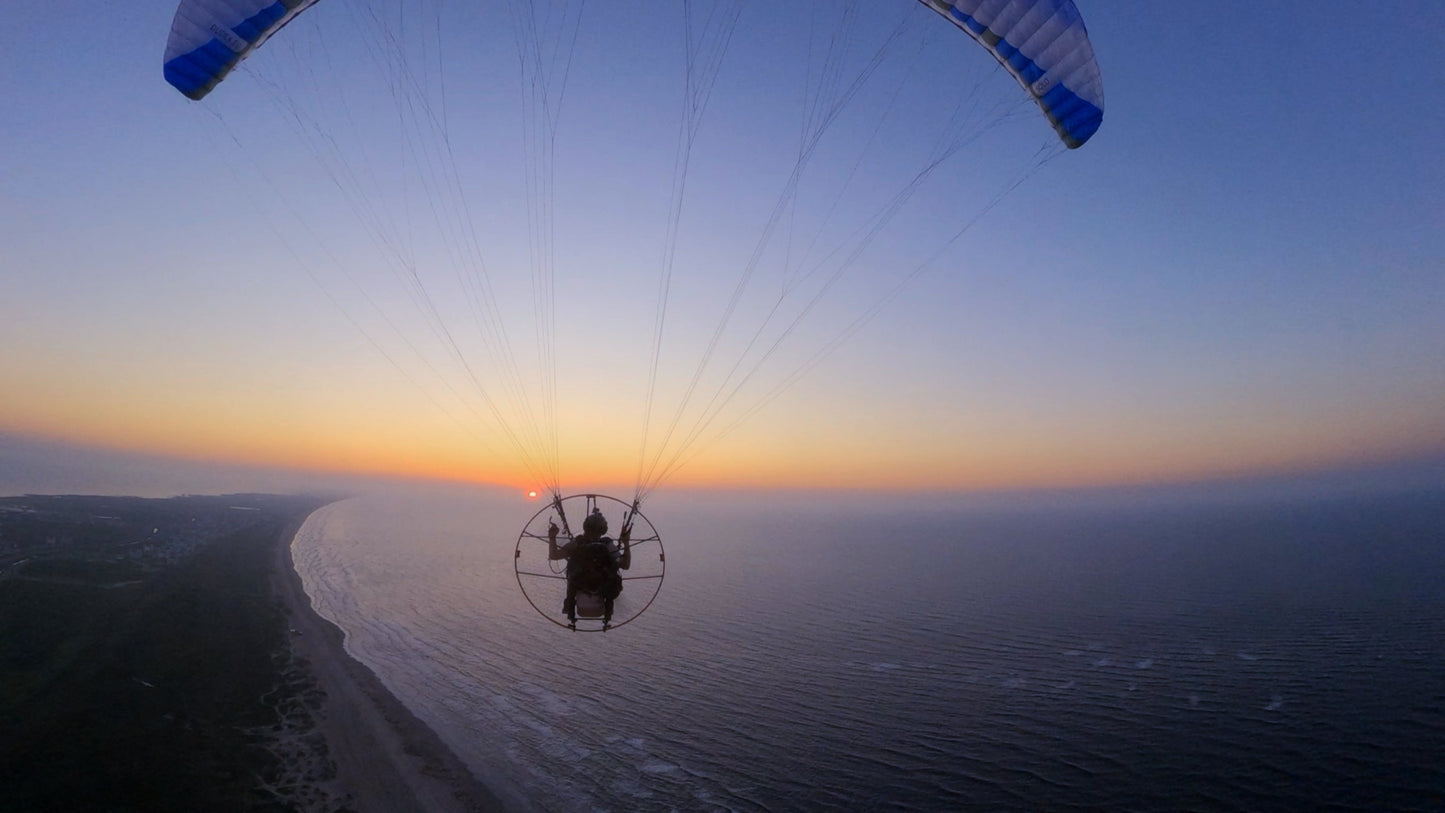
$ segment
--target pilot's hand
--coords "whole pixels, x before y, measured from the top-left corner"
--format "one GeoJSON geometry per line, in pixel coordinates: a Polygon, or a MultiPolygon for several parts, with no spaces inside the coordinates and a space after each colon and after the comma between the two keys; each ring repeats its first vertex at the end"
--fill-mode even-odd
{"type": "Polygon", "coordinates": [[[559,532],[559,528],[554,521],[549,521],[548,536],[549,542],[555,542],[559,532]]]}

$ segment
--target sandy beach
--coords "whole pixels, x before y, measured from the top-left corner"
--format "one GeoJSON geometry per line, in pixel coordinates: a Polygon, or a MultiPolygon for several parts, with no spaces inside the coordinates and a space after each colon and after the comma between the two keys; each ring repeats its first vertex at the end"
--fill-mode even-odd
{"type": "Polygon", "coordinates": [[[431,729],[394,697],[370,670],[345,652],[341,630],[314,612],[292,561],[291,544],[301,522],[286,528],[276,542],[272,587],[291,622],[291,678],[315,684],[305,701],[282,710],[284,724],[274,735],[274,750],[285,755],[293,770],[272,791],[303,810],[351,809],[364,813],[398,811],[503,811],[501,801],[479,782],[431,729]]]}

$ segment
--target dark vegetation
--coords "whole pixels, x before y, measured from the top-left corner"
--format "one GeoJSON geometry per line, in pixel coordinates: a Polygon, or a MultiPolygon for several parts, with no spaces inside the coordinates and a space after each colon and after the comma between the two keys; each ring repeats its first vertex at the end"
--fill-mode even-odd
{"type": "Polygon", "coordinates": [[[248,495],[144,500],[136,498],[34,497],[0,499],[0,811],[205,811],[286,809],[287,805],[262,787],[285,770],[266,740],[288,703],[303,702],[307,687],[289,666],[289,624],[272,582],[278,539],[324,501],[314,498],[248,495]]]}

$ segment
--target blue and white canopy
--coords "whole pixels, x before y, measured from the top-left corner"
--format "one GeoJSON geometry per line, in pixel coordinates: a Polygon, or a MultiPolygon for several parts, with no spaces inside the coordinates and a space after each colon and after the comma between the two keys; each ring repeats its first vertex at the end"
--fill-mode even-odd
{"type": "Polygon", "coordinates": [[[200,100],[242,59],[303,10],[314,4],[318,0],[183,0],[176,11],[164,58],[164,74],[167,81],[191,99],[200,100]]]}
{"type": "MultiPolygon", "coordinates": [[[[1101,124],[1103,104],[1102,80],[1082,17],[1071,0],[919,0],[953,22],[991,52],[1039,104],[1067,146],[1074,149],[1088,140],[1101,124]]],[[[276,31],[318,0],[182,0],[176,12],[164,58],[165,79],[191,99],[201,99],[238,63],[276,31]]]]}
{"type": "Polygon", "coordinates": [[[958,25],[993,54],[1039,104],[1067,146],[1074,149],[1088,140],[1101,125],[1103,104],[1102,81],[1085,25],[1072,0],[919,0],[958,25]]]}

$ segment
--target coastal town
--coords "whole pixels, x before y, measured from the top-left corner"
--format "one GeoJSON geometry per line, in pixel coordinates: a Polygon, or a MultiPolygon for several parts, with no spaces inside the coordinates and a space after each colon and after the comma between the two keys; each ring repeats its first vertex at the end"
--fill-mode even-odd
{"type": "Polygon", "coordinates": [[[205,543],[268,520],[268,512],[283,509],[301,499],[314,504],[314,499],[268,495],[184,496],[161,500],[132,497],[27,495],[0,498],[0,578],[105,578],[127,576],[137,579],[190,557],[205,543]]]}

